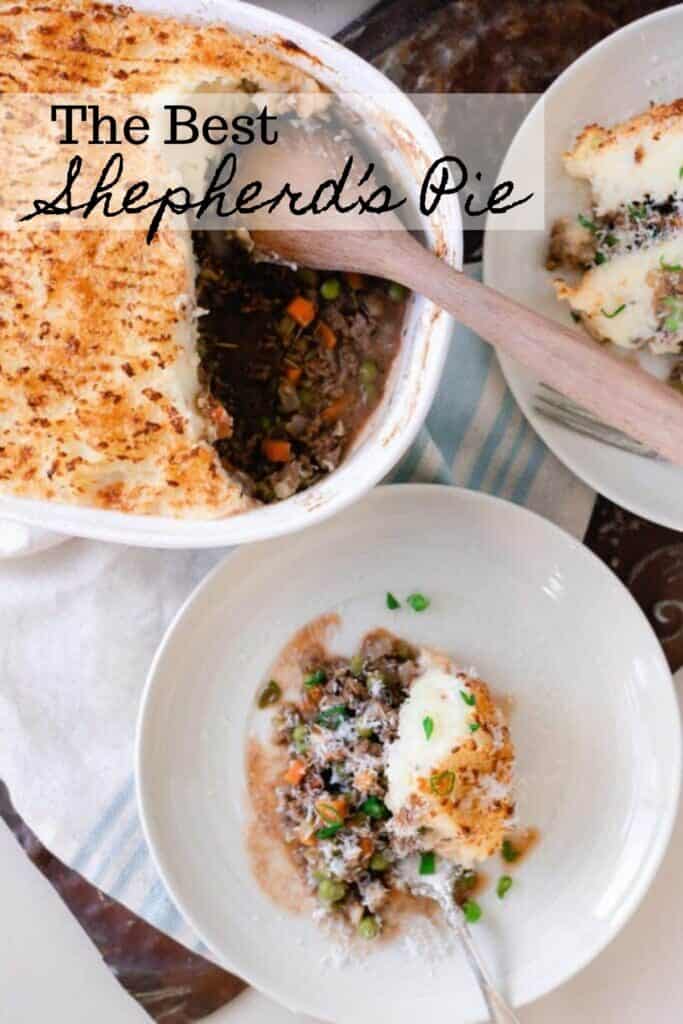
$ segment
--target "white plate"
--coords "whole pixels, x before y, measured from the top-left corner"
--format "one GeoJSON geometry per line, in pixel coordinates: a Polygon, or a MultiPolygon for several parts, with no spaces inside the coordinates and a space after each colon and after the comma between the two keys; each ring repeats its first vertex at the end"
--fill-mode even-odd
{"type": "MultiPolygon", "coordinates": [[[[403,939],[374,949],[366,959],[337,966],[325,959],[334,945],[307,916],[289,916],[265,898],[253,876],[245,843],[245,741],[256,711],[253,701],[279,649],[302,624],[328,610],[340,611],[344,625],[333,646],[346,653],[367,629],[384,624],[414,642],[441,646],[515,698],[512,729],[518,750],[520,818],[541,829],[541,842],[516,873],[516,885],[502,906],[490,888],[482,898],[485,915],[475,934],[492,969],[518,1005],[539,997],[589,962],[619,930],[645,893],[666,847],[675,813],[680,775],[679,719],[669,672],[659,644],[639,608],[614,575],[587,550],[556,527],[517,506],[478,493],[415,484],[378,489],[348,513],[288,541],[249,546],[232,555],[200,586],[173,624],[151,668],[139,721],[137,761],[139,809],[156,864],[175,902],[206,943],[228,967],[292,1009],[348,1024],[414,1024],[415,1020],[469,1022],[484,1018],[483,1006],[461,951],[426,946],[409,952],[403,939]],[[407,595],[418,588],[433,599],[428,612],[386,611],[385,592],[407,595]]],[[[503,867],[491,865],[492,883],[503,867]]]]}
{"type": "MultiPolygon", "coordinates": [[[[677,6],[633,23],[594,47],[565,71],[533,109],[518,132],[501,170],[500,180],[511,179],[523,185],[525,178],[525,160],[532,142],[545,129],[546,222],[549,227],[560,214],[574,217],[586,201],[586,193],[563,172],[561,156],[581,129],[588,123],[611,124],[646,109],[651,101],[664,102],[683,96],[683,57],[679,43],[683,34],[683,6],[677,6]]],[[[530,422],[554,453],[586,483],[629,510],[673,529],[683,530],[683,470],[614,449],[561,427],[534,413],[531,403],[539,381],[509,358],[499,358],[509,386],[530,422]]],[[[484,278],[487,284],[555,320],[572,325],[567,307],[556,300],[551,283],[553,275],[544,269],[547,235],[540,232],[504,231],[487,231],[484,258],[484,278]]],[[[515,211],[506,215],[506,226],[514,227],[515,211]]]]}

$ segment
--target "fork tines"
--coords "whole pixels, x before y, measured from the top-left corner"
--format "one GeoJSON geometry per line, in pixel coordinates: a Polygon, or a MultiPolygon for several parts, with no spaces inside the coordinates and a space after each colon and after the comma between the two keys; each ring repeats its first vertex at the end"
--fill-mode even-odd
{"type": "Polygon", "coordinates": [[[654,459],[661,458],[656,452],[619,430],[608,425],[597,419],[579,405],[547,385],[541,384],[533,400],[533,410],[550,420],[591,438],[625,451],[644,457],[654,459]]]}

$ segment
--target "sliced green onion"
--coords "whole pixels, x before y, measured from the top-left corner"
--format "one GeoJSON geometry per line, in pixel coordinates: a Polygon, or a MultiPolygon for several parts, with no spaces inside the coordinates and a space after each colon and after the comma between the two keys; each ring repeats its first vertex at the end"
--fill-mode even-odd
{"type": "Polygon", "coordinates": [[[468,693],[464,690],[460,690],[460,694],[464,702],[469,706],[475,706],[476,702],[476,697],[474,694],[468,693]]]}
{"type": "Polygon", "coordinates": [[[325,802],[321,802],[316,805],[316,810],[323,821],[328,824],[338,824],[342,822],[342,817],[337,808],[333,804],[325,802]]]}
{"type": "Polygon", "coordinates": [[[320,668],[309,674],[304,679],[304,688],[309,689],[324,684],[327,680],[326,672],[320,668]]]}
{"type": "Polygon", "coordinates": [[[618,240],[613,234],[609,234],[604,239],[605,243],[610,247],[614,247],[618,244],[618,240]]]}
{"type": "Polygon", "coordinates": [[[391,300],[398,303],[404,300],[406,293],[406,289],[398,283],[393,282],[388,285],[388,295],[391,300]]]}
{"type": "Polygon", "coordinates": [[[501,850],[503,859],[508,863],[514,863],[520,855],[519,851],[517,850],[509,839],[505,839],[502,844],[502,848],[501,850]]]}
{"type": "Polygon", "coordinates": [[[579,214],[577,218],[578,222],[585,228],[592,232],[596,232],[598,230],[598,226],[592,221],[586,217],[582,214],[579,214]]]}
{"type": "Polygon", "coordinates": [[[643,219],[647,217],[647,210],[643,208],[638,204],[631,203],[633,204],[628,204],[628,211],[630,215],[633,219],[639,220],[643,219]]]}
{"type": "Polygon", "coordinates": [[[670,264],[666,263],[662,255],[660,258],[660,265],[662,269],[666,272],[679,272],[683,270],[683,266],[679,263],[674,264],[670,264]]]}
{"type": "Polygon", "coordinates": [[[436,854],[432,851],[421,853],[420,857],[419,870],[419,875],[433,875],[436,870],[436,854]]]}
{"type": "Polygon", "coordinates": [[[612,319],[619,315],[626,307],[625,303],[619,306],[612,312],[607,312],[604,308],[601,308],[601,312],[606,318],[612,319]]]}
{"type": "Polygon", "coordinates": [[[430,604],[430,599],[419,593],[413,593],[406,600],[415,612],[421,612],[427,609],[430,604]]]}
{"type": "Polygon", "coordinates": [[[258,707],[262,709],[273,705],[278,702],[282,695],[282,690],[278,683],[274,680],[270,680],[261,693],[258,699],[258,707]]]}
{"type": "Polygon", "coordinates": [[[470,924],[478,922],[482,916],[482,912],[481,908],[477,902],[473,900],[468,900],[462,905],[462,910],[466,921],[470,924]]]}
{"type": "Polygon", "coordinates": [[[594,261],[597,266],[599,266],[607,262],[607,258],[603,252],[597,251],[595,255],[595,259],[594,261]]]}
{"type": "Polygon", "coordinates": [[[316,723],[332,730],[336,730],[344,719],[349,718],[349,709],[344,705],[336,705],[319,712],[315,719],[316,723]]]}
{"type": "Polygon", "coordinates": [[[386,599],[386,605],[389,610],[395,610],[401,607],[400,603],[397,599],[391,592],[387,592],[386,599]]]}
{"type": "Polygon", "coordinates": [[[381,799],[375,796],[370,796],[359,806],[359,811],[376,820],[387,820],[391,815],[389,810],[381,799]]]}
{"type": "Polygon", "coordinates": [[[379,924],[375,917],[367,915],[362,918],[357,927],[358,935],[364,939],[369,940],[376,938],[380,930],[379,924]]]}
{"type": "Polygon", "coordinates": [[[471,722],[468,726],[470,732],[473,733],[477,732],[481,727],[479,722],[471,722]]]}
{"type": "Polygon", "coordinates": [[[513,885],[513,880],[508,874],[500,877],[497,884],[496,891],[498,897],[502,900],[513,885]]]}
{"type": "Polygon", "coordinates": [[[429,716],[427,716],[423,719],[422,724],[423,728],[426,739],[429,740],[433,734],[434,726],[434,720],[429,716]]]}
{"type": "Polygon", "coordinates": [[[337,822],[326,826],[316,831],[315,834],[316,838],[320,840],[326,840],[333,837],[340,831],[343,826],[343,822],[337,822]]]}
{"type": "Polygon", "coordinates": [[[341,293],[341,285],[339,280],[335,278],[329,278],[323,282],[320,288],[320,293],[325,300],[331,301],[339,297],[341,293]]]}
{"type": "Polygon", "coordinates": [[[441,797],[446,797],[452,792],[455,782],[455,774],[451,771],[443,771],[430,776],[430,788],[433,793],[441,797]]]}

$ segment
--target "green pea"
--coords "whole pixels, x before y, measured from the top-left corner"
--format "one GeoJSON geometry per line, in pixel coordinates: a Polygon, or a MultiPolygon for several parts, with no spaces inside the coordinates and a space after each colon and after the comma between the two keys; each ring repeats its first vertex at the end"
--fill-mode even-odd
{"type": "Polygon", "coordinates": [[[318,282],[318,275],[316,271],[308,268],[300,268],[297,272],[297,277],[301,282],[310,287],[316,287],[318,282]]]}
{"type": "Polygon", "coordinates": [[[467,922],[471,924],[478,922],[482,916],[482,912],[481,908],[477,902],[473,900],[468,900],[463,904],[462,909],[463,913],[467,922]]]}
{"type": "Polygon", "coordinates": [[[279,336],[286,338],[292,334],[296,326],[294,319],[287,314],[285,314],[280,321],[277,328],[279,336]]]}
{"type": "Polygon", "coordinates": [[[406,289],[398,283],[393,282],[388,285],[388,295],[391,300],[398,303],[403,301],[406,295],[406,289]]]}
{"type": "Polygon", "coordinates": [[[369,866],[370,870],[376,872],[384,872],[390,865],[390,861],[381,853],[374,853],[370,861],[369,866]]]}
{"type": "Polygon", "coordinates": [[[292,742],[298,753],[303,753],[308,749],[309,743],[308,744],[309,732],[307,726],[303,724],[299,724],[293,729],[292,736],[292,742]]]}
{"type": "Polygon", "coordinates": [[[375,917],[366,914],[359,923],[357,930],[360,937],[367,940],[372,940],[378,936],[380,929],[379,923],[375,917]]]}
{"type": "Polygon", "coordinates": [[[278,702],[282,694],[281,688],[276,681],[270,680],[259,696],[258,701],[258,707],[262,709],[273,705],[278,702]]]}
{"type": "Polygon", "coordinates": [[[360,366],[359,377],[362,385],[367,388],[374,384],[378,373],[378,369],[375,363],[369,360],[365,360],[360,366]]]}
{"type": "Polygon", "coordinates": [[[363,668],[363,659],[361,655],[354,655],[351,659],[349,665],[349,670],[353,676],[357,678],[362,674],[363,668]]]}
{"type": "Polygon", "coordinates": [[[325,878],[319,882],[317,893],[320,900],[326,903],[337,903],[344,899],[347,889],[345,883],[339,880],[325,878]]]}
{"type": "Polygon", "coordinates": [[[320,288],[320,293],[325,300],[331,301],[338,298],[341,293],[341,285],[339,280],[335,278],[331,278],[324,281],[320,288]]]}

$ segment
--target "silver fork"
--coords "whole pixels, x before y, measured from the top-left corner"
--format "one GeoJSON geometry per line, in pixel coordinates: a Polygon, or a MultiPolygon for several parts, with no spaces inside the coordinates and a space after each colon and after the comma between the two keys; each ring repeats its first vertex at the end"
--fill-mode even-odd
{"type": "Polygon", "coordinates": [[[407,879],[409,888],[413,894],[435,900],[440,906],[448,924],[458,935],[489,1012],[491,1024],[520,1024],[517,1016],[494,984],[472,938],[462,910],[458,907],[453,898],[453,883],[458,871],[449,864],[445,869],[441,868],[438,874],[423,877],[414,874],[407,879]]]}
{"type": "Polygon", "coordinates": [[[620,431],[603,423],[577,404],[545,384],[541,384],[533,399],[533,409],[544,417],[579,433],[616,448],[650,459],[661,459],[658,453],[620,431]]]}

